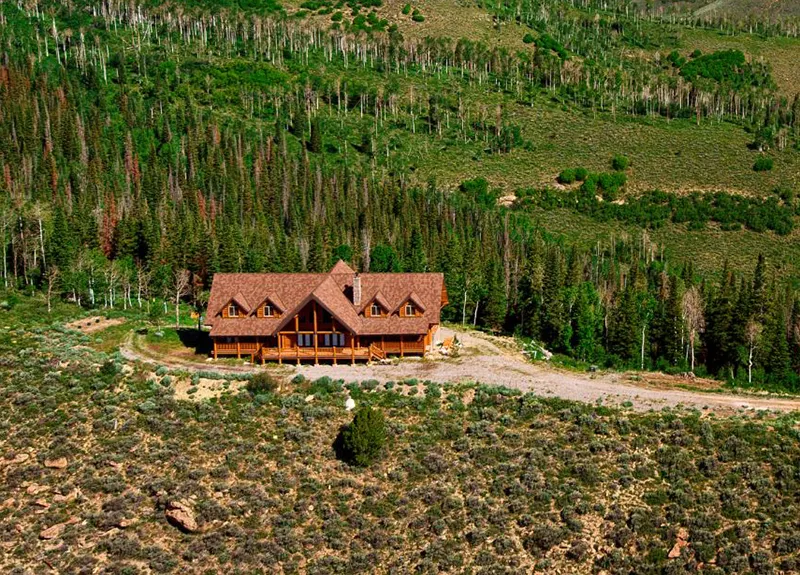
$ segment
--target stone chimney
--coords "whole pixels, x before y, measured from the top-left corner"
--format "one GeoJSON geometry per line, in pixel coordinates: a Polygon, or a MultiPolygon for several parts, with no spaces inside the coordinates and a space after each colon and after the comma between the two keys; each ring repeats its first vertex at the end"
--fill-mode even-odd
{"type": "Polygon", "coordinates": [[[353,303],[355,306],[359,306],[361,302],[362,295],[361,282],[360,275],[356,274],[353,279],[352,295],[353,299],[353,303]]]}

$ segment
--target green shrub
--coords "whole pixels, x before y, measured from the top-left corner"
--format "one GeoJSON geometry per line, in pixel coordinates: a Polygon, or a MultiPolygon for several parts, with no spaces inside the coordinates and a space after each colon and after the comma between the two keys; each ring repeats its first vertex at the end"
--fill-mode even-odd
{"type": "Polygon", "coordinates": [[[575,170],[575,176],[576,180],[581,181],[585,181],[589,174],[588,170],[585,168],[580,167],[576,169],[575,170]]]}
{"type": "Polygon", "coordinates": [[[627,169],[630,163],[630,159],[623,155],[615,155],[612,160],[611,164],[613,169],[616,171],[623,171],[627,169]]]}
{"type": "Polygon", "coordinates": [[[344,428],[341,433],[341,453],[346,461],[353,465],[365,467],[375,461],[380,454],[384,446],[386,438],[386,426],[383,413],[370,407],[361,407],[357,411],[351,424],[344,428]]]}
{"type": "Polygon", "coordinates": [[[768,157],[762,156],[757,159],[753,166],[753,170],[757,172],[770,171],[773,167],[773,159],[768,157]]]}
{"type": "Polygon", "coordinates": [[[558,181],[563,184],[570,184],[576,182],[576,171],[573,169],[566,169],[561,172],[558,177],[558,181]]]}
{"type": "Polygon", "coordinates": [[[411,13],[411,5],[408,3],[404,5],[402,9],[402,13],[403,15],[407,15],[411,13]]]}
{"type": "Polygon", "coordinates": [[[278,383],[272,375],[263,371],[253,375],[247,384],[246,388],[253,396],[273,393],[280,387],[278,383]]]}
{"type": "Polygon", "coordinates": [[[531,44],[535,42],[535,39],[533,35],[529,33],[526,33],[523,38],[523,42],[526,44],[531,44]]]}
{"type": "Polygon", "coordinates": [[[424,15],[421,13],[416,9],[415,9],[412,15],[412,20],[415,22],[423,22],[425,19],[424,15]]]}

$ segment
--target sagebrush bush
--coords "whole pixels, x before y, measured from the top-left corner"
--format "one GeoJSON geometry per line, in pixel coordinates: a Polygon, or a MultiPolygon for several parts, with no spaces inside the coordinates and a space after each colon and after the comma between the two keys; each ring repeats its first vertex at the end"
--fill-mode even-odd
{"type": "Polygon", "coordinates": [[[361,407],[357,411],[351,424],[344,428],[341,433],[341,440],[342,454],[345,460],[354,465],[365,467],[374,462],[380,454],[386,441],[386,425],[383,413],[370,407],[361,407]]]}
{"type": "Polygon", "coordinates": [[[278,389],[279,384],[273,376],[267,372],[262,371],[255,374],[252,377],[248,382],[246,388],[253,395],[263,395],[269,393],[273,393],[278,389]]]}

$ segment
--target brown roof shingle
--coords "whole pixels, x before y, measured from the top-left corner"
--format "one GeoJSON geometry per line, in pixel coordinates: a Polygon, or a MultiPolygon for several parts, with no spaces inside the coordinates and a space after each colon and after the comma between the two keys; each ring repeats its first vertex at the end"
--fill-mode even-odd
{"type": "Polygon", "coordinates": [[[205,324],[211,327],[211,336],[270,336],[287,324],[310,301],[315,300],[351,332],[362,335],[376,335],[425,334],[431,325],[439,323],[444,281],[443,275],[439,273],[361,273],[362,305],[354,306],[350,298],[355,271],[340,260],[329,273],[315,274],[308,273],[286,274],[267,273],[263,274],[231,273],[216,274],[213,280],[205,324]],[[381,318],[367,318],[359,313],[376,297],[388,312],[395,312],[410,298],[422,313],[420,317],[406,318],[394,314],[381,318]],[[280,318],[258,318],[252,304],[257,307],[268,299],[283,312],[280,318]],[[223,318],[221,309],[233,299],[248,308],[246,317],[223,318]]]}

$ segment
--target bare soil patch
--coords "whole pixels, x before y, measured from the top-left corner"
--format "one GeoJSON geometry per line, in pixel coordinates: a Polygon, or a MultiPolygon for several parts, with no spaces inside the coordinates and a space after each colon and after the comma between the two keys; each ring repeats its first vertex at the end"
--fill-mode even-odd
{"type": "Polygon", "coordinates": [[[93,317],[84,318],[65,324],[67,328],[89,334],[95,333],[106,329],[113,326],[120,325],[126,322],[126,318],[107,318],[99,316],[91,316],[93,317]]]}

